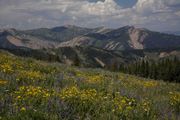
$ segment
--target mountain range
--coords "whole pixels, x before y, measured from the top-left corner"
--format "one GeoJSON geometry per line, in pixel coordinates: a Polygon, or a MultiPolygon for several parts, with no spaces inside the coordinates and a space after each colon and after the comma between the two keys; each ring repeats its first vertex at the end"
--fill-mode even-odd
{"type": "Polygon", "coordinates": [[[180,59],[180,36],[157,32],[151,31],[147,29],[141,28],[136,28],[132,26],[126,26],[116,29],[112,29],[103,27],[91,28],[84,28],[76,26],[70,25],[66,25],[68,26],[63,26],[51,28],[42,28],[30,30],[19,30],[11,28],[12,29],[0,29],[0,48],[8,50],[15,54],[23,56],[34,57],[40,59],[44,58],[47,59],[54,59],[61,62],[68,64],[77,64],[77,63],[83,66],[98,67],[96,66],[105,67],[112,64],[112,63],[117,62],[122,64],[134,61],[135,60],[144,58],[153,59],[160,59],[172,56],[178,56],[180,59]]]}
{"type": "Polygon", "coordinates": [[[145,49],[168,48],[176,48],[180,47],[180,36],[167,34],[163,33],[155,32],[145,29],[141,28],[136,28],[132,26],[126,26],[121,28],[115,29],[111,29],[103,27],[93,28],[85,28],[69,25],[68,26],[64,26],[52,28],[43,28],[30,30],[26,30],[22,31],[23,30],[10,29],[0,30],[0,47],[3,48],[9,48],[24,47],[33,49],[52,48],[66,47],[83,46],[91,46],[107,50],[132,50],[145,49]]]}

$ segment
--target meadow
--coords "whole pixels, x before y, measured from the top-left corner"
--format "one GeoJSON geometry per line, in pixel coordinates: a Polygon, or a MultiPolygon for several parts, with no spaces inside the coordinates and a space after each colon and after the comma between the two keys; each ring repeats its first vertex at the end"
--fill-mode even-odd
{"type": "Polygon", "coordinates": [[[0,120],[121,120],[176,120],[180,119],[180,84],[152,80],[116,72],[112,72],[100,69],[85,68],[81,68],[69,66],[58,63],[50,63],[29,58],[18,57],[4,51],[0,51],[0,120]]]}

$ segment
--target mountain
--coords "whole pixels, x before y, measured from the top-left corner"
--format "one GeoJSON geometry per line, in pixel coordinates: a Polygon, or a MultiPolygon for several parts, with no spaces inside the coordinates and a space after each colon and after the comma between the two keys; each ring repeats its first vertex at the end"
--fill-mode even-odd
{"type": "Polygon", "coordinates": [[[46,39],[44,40],[52,41],[61,42],[70,40],[74,38],[75,37],[83,35],[88,33],[92,31],[92,30],[88,28],[85,28],[69,25],[65,26],[63,26],[51,28],[50,29],[46,28],[43,28],[31,30],[21,31],[23,34],[31,35],[41,39],[46,39]]]}
{"type": "Polygon", "coordinates": [[[115,29],[111,29],[103,27],[91,28],[85,28],[69,25],[65,26],[63,26],[51,28],[44,28],[29,30],[20,30],[12,29],[0,30],[0,47],[3,48],[14,48],[21,47],[33,49],[52,48],[66,47],[83,46],[91,46],[107,50],[129,50],[150,49],[154,49],[159,48],[157,49],[168,48],[176,48],[180,47],[180,36],[156,32],[141,28],[136,28],[132,26],[126,26],[121,28],[115,29]]]}
{"type": "Polygon", "coordinates": [[[126,64],[144,58],[156,60],[176,56],[180,59],[180,36],[171,35],[152,31],[145,29],[140,28],[136,28],[132,26],[127,26],[117,29],[109,29],[104,27],[90,28],[85,28],[74,26],[67,25],[69,26],[64,26],[52,28],[43,28],[31,30],[26,30],[6,29],[0,30],[0,47],[9,51],[17,55],[39,59],[51,61],[56,61],[67,64],[71,65],[75,65],[89,67],[109,67],[115,64],[119,66],[122,64],[126,64]]]}
{"type": "Polygon", "coordinates": [[[111,30],[105,33],[89,33],[85,35],[76,37],[71,40],[64,42],[62,42],[59,46],[59,47],[66,46],[79,46],[81,45],[92,46],[105,49],[108,50],[127,50],[146,49],[165,48],[175,48],[180,46],[180,36],[166,34],[164,33],[154,32],[146,29],[136,28],[132,26],[126,26],[118,29],[112,30],[111,30]]]}
{"type": "Polygon", "coordinates": [[[39,37],[34,36],[21,33],[18,31],[14,29],[8,29],[6,30],[1,30],[0,33],[0,47],[2,48],[11,49],[26,48],[35,49],[50,48],[54,48],[56,44],[55,42],[51,42],[47,40],[41,39],[37,38],[39,37]]]}
{"type": "Polygon", "coordinates": [[[180,31],[164,31],[164,33],[177,35],[180,35],[180,31]]]}
{"type": "Polygon", "coordinates": [[[3,48],[9,48],[24,47],[34,49],[50,48],[54,48],[55,46],[56,45],[63,41],[67,41],[75,37],[86,34],[86,33],[90,32],[90,29],[73,26],[67,25],[69,26],[64,26],[52,28],[50,29],[46,28],[42,28],[30,30],[26,30],[22,31],[23,30],[10,29],[6,29],[0,30],[0,43],[1,43],[0,47],[3,48]]]}

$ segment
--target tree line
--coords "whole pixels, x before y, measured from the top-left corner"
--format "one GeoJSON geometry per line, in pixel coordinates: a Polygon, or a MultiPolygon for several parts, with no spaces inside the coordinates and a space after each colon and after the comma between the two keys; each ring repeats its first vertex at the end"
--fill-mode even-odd
{"type": "Polygon", "coordinates": [[[127,65],[121,65],[119,68],[120,71],[129,74],[131,74],[139,76],[153,79],[158,80],[162,80],[172,82],[180,82],[180,62],[178,58],[176,57],[170,59],[170,58],[158,60],[159,61],[143,59],[127,65]]]}

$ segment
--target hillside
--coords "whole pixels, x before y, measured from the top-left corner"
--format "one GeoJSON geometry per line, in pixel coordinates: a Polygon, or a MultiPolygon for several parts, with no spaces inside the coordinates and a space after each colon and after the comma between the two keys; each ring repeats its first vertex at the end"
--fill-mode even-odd
{"type": "Polygon", "coordinates": [[[0,48],[6,48],[23,47],[32,49],[53,48],[65,47],[86,46],[91,46],[96,47],[100,49],[111,50],[129,50],[150,49],[175,48],[179,48],[180,46],[180,36],[167,34],[158,32],[151,31],[143,28],[136,28],[132,26],[127,26],[116,29],[111,29],[103,27],[91,28],[86,28],[75,26],[70,25],[66,26],[63,26],[51,28],[43,28],[28,30],[22,30],[10,29],[0,30],[0,48]]]}
{"type": "Polygon", "coordinates": [[[50,61],[54,61],[62,63],[69,65],[74,65],[84,67],[92,67],[111,68],[111,67],[115,62],[117,66],[117,68],[123,64],[124,65],[138,61],[142,59],[151,60],[155,60],[155,61],[177,57],[180,61],[180,49],[154,49],[144,50],[116,51],[110,51],[93,47],[91,46],[92,47],[84,46],[86,47],[79,46],[75,46],[77,47],[62,47],[54,49],[37,49],[33,50],[33,49],[22,48],[8,49],[4,49],[16,55],[26,57],[31,57],[40,60],[50,61]]]}
{"type": "Polygon", "coordinates": [[[0,50],[0,107],[1,105],[0,114],[0,119],[10,119],[17,120],[21,119],[56,120],[60,119],[65,120],[70,119],[100,119],[107,120],[111,119],[115,120],[122,119],[136,119],[147,120],[168,119],[172,119],[176,120],[180,119],[180,85],[178,84],[151,80],[124,74],[117,72],[111,72],[100,69],[89,69],[73,67],[57,63],[51,63],[35,60],[31,58],[17,57],[7,52],[0,50]]]}

